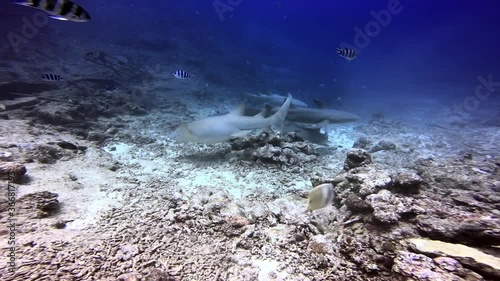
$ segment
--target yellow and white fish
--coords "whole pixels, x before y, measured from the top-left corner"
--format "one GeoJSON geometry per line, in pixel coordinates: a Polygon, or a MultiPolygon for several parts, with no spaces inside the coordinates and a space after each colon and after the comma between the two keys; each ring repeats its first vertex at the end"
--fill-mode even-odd
{"type": "Polygon", "coordinates": [[[324,183],[313,188],[309,193],[308,200],[309,198],[307,209],[306,211],[310,211],[320,209],[327,206],[331,204],[334,198],[333,184],[329,183],[324,183]]]}

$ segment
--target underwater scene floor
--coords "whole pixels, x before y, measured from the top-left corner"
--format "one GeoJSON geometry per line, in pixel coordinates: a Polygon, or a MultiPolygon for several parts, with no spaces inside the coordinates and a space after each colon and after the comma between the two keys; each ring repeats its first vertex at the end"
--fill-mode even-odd
{"type": "Polygon", "coordinates": [[[228,112],[242,100],[231,88],[201,79],[179,80],[166,70],[125,67],[126,63],[103,62],[104,54],[88,53],[81,65],[65,66],[69,72],[89,73],[68,81],[43,83],[31,78],[30,60],[20,60],[2,68],[2,75],[17,75],[15,82],[2,82],[0,88],[5,96],[0,114],[0,173],[4,190],[0,195],[0,246],[6,257],[11,250],[16,270],[8,263],[0,263],[0,279],[8,280],[500,280],[500,198],[499,155],[500,131],[497,124],[477,126],[463,121],[434,116],[413,118],[409,113],[393,115],[365,111],[358,122],[327,125],[328,141],[322,144],[310,143],[291,133],[276,133],[271,130],[257,131],[248,136],[214,144],[173,141],[179,123],[228,112]],[[335,196],[331,205],[306,213],[309,190],[322,183],[333,183],[335,196]]]}

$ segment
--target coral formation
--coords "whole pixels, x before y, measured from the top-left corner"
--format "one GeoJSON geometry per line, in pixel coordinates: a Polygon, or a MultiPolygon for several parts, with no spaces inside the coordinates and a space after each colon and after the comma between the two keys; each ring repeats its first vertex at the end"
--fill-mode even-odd
{"type": "Polygon", "coordinates": [[[232,139],[230,143],[233,151],[228,157],[235,156],[240,159],[272,164],[287,165],[301,165],[304,163],[315,161],[319,156],[312,144],[306,142],[294,133],[290,133],[283,135],[268,132],[264,132],[256,136],[250,136],[243,138],[232,139]]]}

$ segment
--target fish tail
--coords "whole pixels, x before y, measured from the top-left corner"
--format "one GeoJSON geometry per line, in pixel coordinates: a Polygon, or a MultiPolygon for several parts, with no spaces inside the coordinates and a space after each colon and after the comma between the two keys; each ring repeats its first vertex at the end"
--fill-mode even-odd
{"type": "Polygon", "coordinates": [[[337,54],[341,55],[342,54],[342,50],[339,48],[336,49],[337,54]]]}
{"type": "Polygon", "coordinates": [[[284,121],[290,107],[291,102],[292,98],[292,96],[289,92],[288,97],[284,103],[281,107],[275,114],[268,118],[271,118],[271,126],[274,130],[281,131],[283,130],[284,125],[284,121]]]}
{"type": "Polygon", "coordinates": [[[19,5],[27,6],[32,7],[36,7],[38,6],[40,1],[36,1],[36,2],[32,0],[18,0],[20,1],[15,1],[12,3],[19,5]]]}

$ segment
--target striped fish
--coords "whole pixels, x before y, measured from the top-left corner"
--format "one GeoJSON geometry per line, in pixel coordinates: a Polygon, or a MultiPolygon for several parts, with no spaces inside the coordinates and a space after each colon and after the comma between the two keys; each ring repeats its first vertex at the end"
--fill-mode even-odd
{"type": "Polygon", "coordinates": [[[357,56],[358,55],[356,51],[352,49],[348,48],[342,48],[344,49],[337,48],[336,50],[338,55],[345,58],[345,59],[350,61],[351,60],[355,59],[357,56]]]}
{"type": "Polygon", "coordinates": [[[118,89],[116,85],[106,85],[104,86],[105,90],[109,92],[110,91],[116,91],[118,89]]]}
{"type": "Polygon", "coordinates": [[[173,74],[176,78],[181,79],[187,79],[191,77],[191,75],[187,72],[182,70],[178,70],[173,73],[173,74]]]}
{"type": "Polygon", "coordinates": [[[14,2],[17,4],[30,7],[37,9],[42,10],[49,14],[49,17],[59,20],[64,20],[76,22],[86,22],[91,20],[90,16],[85,9],[69,0],[24,0],[21,2],[14,2]]]}
{"type": "Polygon", "coordinates": [[[43,74],[42,76],[42,80],[43,79],[47,81],[59,81],[63,80],[63,77],[59,75],[55,74],[43,74]]]}

